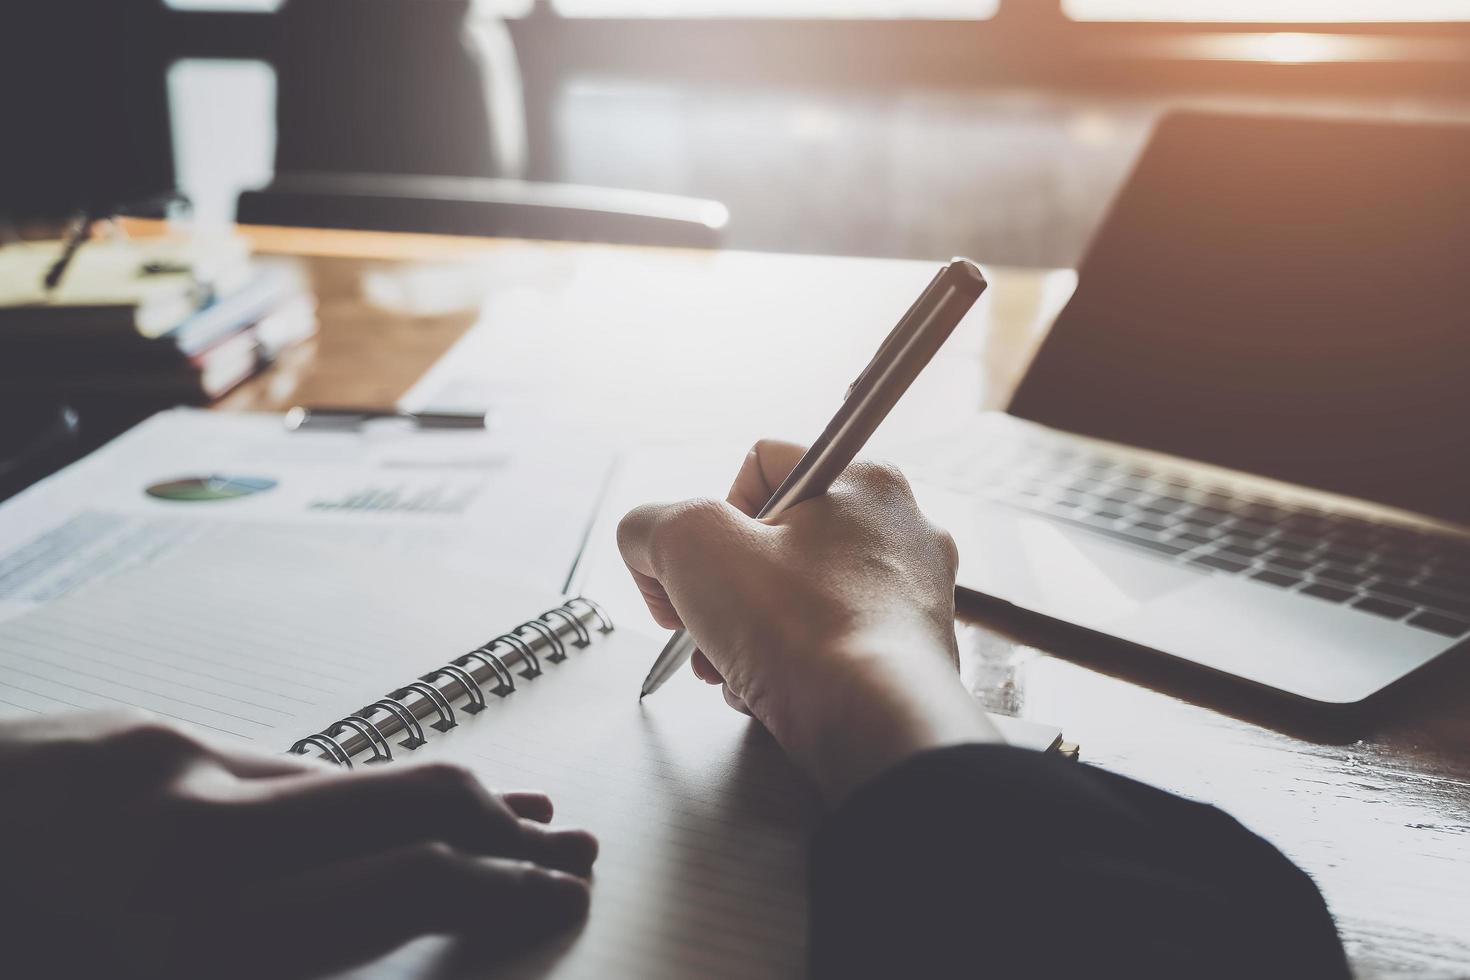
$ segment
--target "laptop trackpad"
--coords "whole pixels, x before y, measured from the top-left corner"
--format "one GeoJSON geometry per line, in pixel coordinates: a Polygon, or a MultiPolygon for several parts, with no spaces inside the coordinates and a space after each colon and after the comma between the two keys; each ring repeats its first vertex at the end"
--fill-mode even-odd
{"type": "Polygon", "coordinates": [[[1005,507],[975,501],[963,495],[925,486],[915,487],[923,509],[934,521],[950,529],[959,544],[961,557],[960,586],[1052,615],[1058,615],[1080,625],[1097,626],[1132,615],[1152,599],[1200,583],[1208,574],[1194,568],[1135,551],[1087,531],[1069,527],[1005,507]]]}

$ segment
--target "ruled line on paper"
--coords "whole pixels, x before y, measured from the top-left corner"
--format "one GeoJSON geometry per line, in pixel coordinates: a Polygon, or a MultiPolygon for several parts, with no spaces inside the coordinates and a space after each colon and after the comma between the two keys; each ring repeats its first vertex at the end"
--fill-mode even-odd
{"type": "MultiPolygon", "coordinates": [[[[308,706],[317,703],[282,691],[279,683],[274,687],[265,687],[247,684],[234,679],[203,671],[189,665],[190,662],[216,664],[260,677],[267,675],[206,657],[196,647],[189,652],[188,658],[161,659],[131,652],[131,659],[157,666],[169,671],[197,676],[224,684],[308,706]]],[[[57,629],[58,624],[24,620],[17,623],[17,628],[32,634],[38,633],[64,643],[69,641],[83,643],[93,648],[110,652],[110,648],[100,643],[67,634],[57,629]]],[[[113,624],[112,632],[122,635],[123,624],[113,624]]],[[[278,682],[292,680],[288,676],[274,677],[278,682]]],[[[127,636],[131,640],[148,638],[127,636]]],[[[167,652],[153,647],[154,652],[167,652]]]]}
{"type": "MultiPolygon", "coordinates": [[[[224,734],[247,739],[253,738],[249,734],[196,718],[191,717],[153,705],[115,696],[80,686],[59,681],[41,675],[29,674],[29,676],[66,689],[126,706],[143,708],[176,720],[211,729],[224,734]]],[[[98,705],[82,705],[49,695],[40,694],[58,702],[86,709],[96,709],[98,705]]],[[[4,664],[0,664],[0,669],[23,674],[28,673],[4,664]]],[[[36,693],[33,689],[18,688],[36,693]]]]}
{"type": "MultiPolygon", "coordinates": [[[[88,706],[78,704],[33,690],[22,686],[11,684],[6,684],[7,689],[11,691],[19,691],[30,694],[48,701],[58,703],[80,709],[84,709],[88,706]]],[[[26,710],[36,710],[31,707],[26,710]]]]}
{"type": "MultiPolygon", "coordinates": [[[[176,607],[156,606],[140,601],[125,613],[115,611],[114,616],[151,613],[146,628],[158,638],[175,640],[188,649],[229,653],[248,658],[248,662],[282,669],[286,673],[280,679],[284,683],[298,684],[304,675],[329,685],[318,689],[325,692],[338,689],[354,677],[353,670],[332,663],[326,671],[317,660],[319,645],[302,636],[289,648],[308,655],[293,661],[289,650],[280,650],[274,645],[281,641],[264,631],[251,630],[241,621],[239,629],[221,630],[219,621],[212,626],[190,620],[181,622],[170,619],[181,614],[176,607]]],[[[201,617],[210,610],[197,608],[187,615],[201,617]]],[[[279,608],[274,615],[284,615],[287,611],[279,608]]],[[[116,630],[117,619],[110,624],[116,630]]]]}
{"type": "MultiPolygon", "coordinates": [[[[210,689],[184,683],[172,678],[159,676],[155,674],[129,669],[127,675],[142,680],[151,680],[167,684],[172,688],[192,691],[244,706],[288,717],[292,714],[278,707],[256,703],[210,689]]],[[[114,683],[114,679],[103,674],[82,670],[75,666],[69,666],[65,669],[70,673],[114,683]]],[[[66,652],[71,658],[113,667],[112,662],[99,658],[87,656],[72,650],[66,652]]],[[[10,651],[9,656],[21,658],[39,664],[54,666],[54,662],[19,651],[10,651]]],[[[257,719],[235,715],[239,719],[264,724],[257,719]]]]}
{"type": "Polygon", "coordinates": [[[325,726],[500,631],[511,628],[555,602],[540,591],[513,586],[486,591],[476,586],[485,563],[478,559],[469,576],[443,567],[443,549],[428,548],[416,559],[324,541],[303,529],[288,538],[277,534],[208,535],[174,547],[168,554],[0,623],[0,695],[23,710],[45,713],[126,704],[195,726],[278,748],[325,726]],[[447,581],[416,594],[436,574],[447,581]]]}
{"type": "MultiPolygon", "coordinates": [[[[223,715],[232,719],[263,727],[271,727],[270,723],[245,716],[238,715],[185,699],[110,679],[105,680],[109,685],[138,691],[148,696],[217,715],[223,715]]],[[[123,700],[109,694],[43,674],[36,673],[10,664],[0,664],[0,668],[74,690],[113,700],[123,700]]],[[[64,670],[69,674],[83,673],[67,666],[64,670]]],[[[96,679],[94,675],[82,674],[96,679]]]]}

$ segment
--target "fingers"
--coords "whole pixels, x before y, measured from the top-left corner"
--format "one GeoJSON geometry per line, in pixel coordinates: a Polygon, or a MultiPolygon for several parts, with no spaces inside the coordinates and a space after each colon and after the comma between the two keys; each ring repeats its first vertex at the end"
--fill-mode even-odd
{"type": "Polygon", "coordinates": [[[584,877],[590,874],[599,852],[598,840],[586,831],[574,829],[548,829],[543,822],[524,819],[519,821],[519,830],[522,846],[519,853],[547,867],[584,877]]]}
{"type": "MultiPolygon", "coordinates": [[[[805,454],[807,448],[794,443],[777,440],[760,440],[748,453],[728,495],[728,502],[748,516],[756,515],[805,454]]],[[[868,504],[879,501],[900,503],[912,508],[914,501],[910,486],[900,470],[893,465],[859,458],[851,463],[838,479],[838,489],[856,493],[868,504]]]]}
{"type": "Polygon", "coordinates": [[[546,794],[532,791],[501,792],[500,798],[518,817],[540,823],[549,823],[554,813],[552,801],[546,794]]]}
{"type": "Polygon", "coordinates": [[[275,778],[314,774],[336,771],[336,766],[324,760],[298,755],[276,755],[212,746],[211,756],[234,776],[245,779],[275,778]]]}
{"type": "Polygon", "coordinates": [[[851,463],[838,480],[839,487],[850,492],[858,492],[867,503],[883,502],[890,504],[899,504],[903,510],[917,511],[910,484],[900,469],[892,464],[865,459],[859,459],[851,463]]]}
{"type": "Polygon", "coordinates": [[[636,508],[623,517],[617,529],[617,541],[620,552],[654,621],[665,629],[679,629],[684,627],[664,588],[655,575],[653,565],[653,539],[655,530],[667,517],[670,506],[649,504],[636,508]]]}
{"type": "Polygon", "coordinates": [[[95,751],[91,763],[102,768],[95,778],[105,785],[120,783],[134,787],[155,781],[232,782],[231,777],[254,780],[326,773],[335,767],[301,756],[269,754],[208,741],[170,722],[140,713],[117,717],[103,716],[98,720],[83,715],[71,722],[82,729],[57,744],[62,748],[82,737],[95,751]]]}
{"type": "Polygon", "coordinates": [[[702,497],[670,504],[646,504],[628,512],[619,524],[617,535],[620,552],[631,571],[656,581],[668,593],[668,572],[673,566],[684,564],[686,559],[697,561],[701,566],[738,556],[742,545],[765,525],[748,520],[727,502],[702,497]]]}
{"type": "Polygon", "coordinates": [[[724,699],[729,706],[740,713],[747,715],[751,715],[751,711],[742,698],[737,695],[730,689],[728,685],[722,685],[722,692],[724,699]]]}
{"type": "Polygon", "coordinates": [[[658,582],[655,566],[655,536],[676,511],[677,505],[665,504],[646,504],[629,511],[619,522],[616,534],[620,554],[642,589],[645,580],[657,586],[658,582]]]}
{"type": "Polygon", "coordinates": [[[805,453],[805,447],[789,442],[768,439],[757,442],[747,454],[727,497],[728,502],[748,516],[755,516],[805,453]]]}
{"type": "Polygon", "coordinates": [[[691,668],[697,677],[709,684],[721,684],[725,681],[718,670],[702,651],[696,650],[691,658],[691,668]]]}
{"type": "Polygon", "coordinates": [[[739,537],[753,533],[762,526],[743,517],[727,503],[706,499],[697,499],[671,504],[649,504],[631,510],[619,523],[617,537],[620,552],[656,622],[669,630],[687,626],[678,612],[674,594],[679,585],[708,585],[711,581],[705,571],[709,563],[738,557],[741,550],[739,537]],[[686,576],[670,585],[670,571],[697,563],[696,575],[686,576]]]}
{"type": "MultiPolygon", "coordinates": [[[[649,504],[630,511],[619,524],[617,536],[620,551],[655,622],[666,630],[686,628],[658,571],[672,545],[686,545],[688,539],[702,527],[708,528],[712,524],[729,524],[727,512],[707,501],[688,501],[678,504],[649,504]]],[[[746,516],[755,515],[803,455],[804,448],[796,444],[774,440],[761,440],[749,451],[729,492],[727,503],[746,516]]]]}
{"type": "Polygon", "coordinates": [[[683,628],[683,623],[661,583],[650,575],[636,570],[630,567],[630,572],[649,611],[655,622],[663,628],[673,630],[683,628]]]}
{"type": "Polygon", "coordinates": [[[171,777],[200,766],[210,766],[242,779],[274,778],[326,772],[336,767],[305,756],[269,753],[203,739],[184,727],[141,711],[127,711],[63,715],[38,721],[30,735],[34,742],[50,742],[63,749],[82,745],[101,750],[97,757],[112,775],[136,784],[148,778],[171,777]]]}
{"type": "Polygon", "coordinates": [[[480,934],[488,938],[497,953],[517,949],[584,918],[590,899],[586,881],[524,862],[466,854],[442,844],[418,844],[344,862],[249,890],[231,908],[210,910],[207,921],[191,929],[179,963],[210,964],[210,975],[250,976],[307,976],[379,957],[412,938],[431,933],[480,934]],[[239,942],[240,936],[270,938],[264,942],[239,942]],[[228,962],[221,962],[221,949],[231,950],[228,962]]]}
{"type": "MultiPolygon", "coordinates": [[[[250,881],[411,844],[441,842],[463,852],[521,859],[575,874],[587,875],[597,854],[597,841],[584,831],[551,829],[534,819],[522,819],[517,810],[487,791],[469,771],[451,765],[431,764],[311,775],[285,780],[248,782],[233,798],[186,800],[174,812],[176,849],[182,874],[224,874],[250,881]]],[[[519,805],[534,812],[538,804],[518,796],[519,805]]],[[[539,810],[549,815],[549,802],[539,810]]]]}
{"type": "Polygon", "coordinates": [[[731,690],[718,670],[701,651],[696,650],[691,659],[691,666],[695,675],[708,684],[721,686],[724,699],[730,707],[746,715],[753,714],[742,699],[731,690]]]}

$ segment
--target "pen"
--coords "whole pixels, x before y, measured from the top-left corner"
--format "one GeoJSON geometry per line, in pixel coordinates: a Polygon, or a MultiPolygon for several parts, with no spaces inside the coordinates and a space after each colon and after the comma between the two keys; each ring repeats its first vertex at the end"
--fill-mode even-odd
{"type": "Polygon", "coordinates": [[[71,225],[63,242],[62,250],[58,258],[49,269],[43,280],[43,285],[48,294],[55,291],[76,254],[85,242],[92,223],[92,214],[85,210],[77,215],[71,225]]]}
{"type": "MultiPolygon", "coordinates": [[[[835,416],[755,517],[762,519],[773,518],[792,506],[825,493],[848,466],[986,288],[986,282],[976,265],[959,257],[940,270],[880,346],[864,370],[849,388],[835,416]]],[[[697,646],[683,629],[675,632],[659,655],[642,686],[640,700],[658,689],[689,660],[697,646]]]]}
{"type": "Polygon", "coordinates": [[[392,408],[339,408],[316,406],[294,406],[286,414],[284,421],[286,429],[294,432],[317,431],[354,431],[371,421],[386,419],[397,419],[411,422],[420,429],[486,429],[486,413],[438,411],[410,412],[392,408]]]}

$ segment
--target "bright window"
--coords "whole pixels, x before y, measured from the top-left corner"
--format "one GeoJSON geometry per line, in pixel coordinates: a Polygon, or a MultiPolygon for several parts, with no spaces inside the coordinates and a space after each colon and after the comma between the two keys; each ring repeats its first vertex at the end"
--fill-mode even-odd
{"type": "Polygon", "coordinates": [[[1374,22],[1438,22],[1470,20],[1470,0],[1062,0],[1063,9],[1072,18],[1080,20],[1141,21],[1351,23],[1374,22]]]}
{"type": "Polygon", "coordinates": [[[553,7],[560,14],[571,17],[686,18],[893,19],[987,19],[995,14],[999,0],[553,0],[553,7]]]}
{"type": "Polygon", "coordinates": [[[174,9],[200,11],[247,12],[273,12],[282,5],[283,0],[164,0],[166,6],[174,9]]]}

